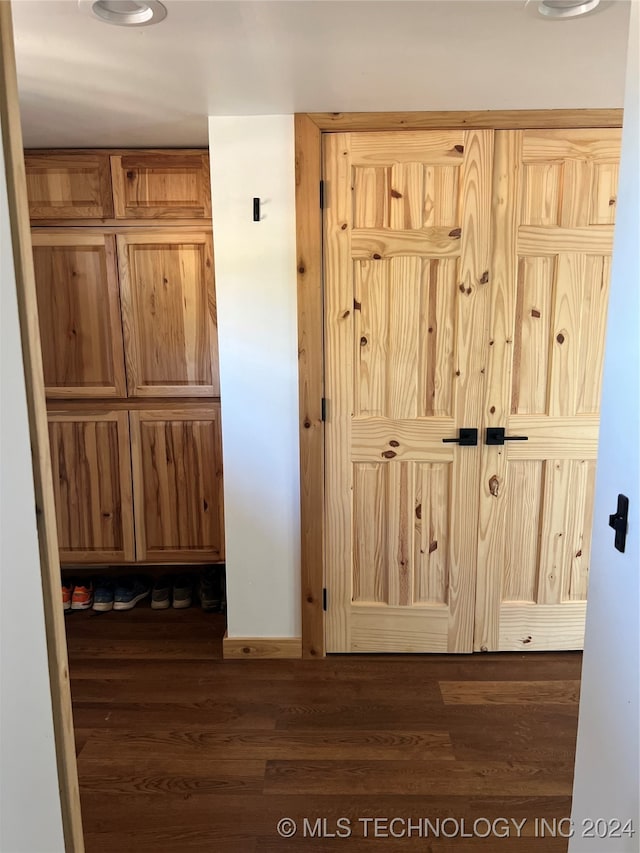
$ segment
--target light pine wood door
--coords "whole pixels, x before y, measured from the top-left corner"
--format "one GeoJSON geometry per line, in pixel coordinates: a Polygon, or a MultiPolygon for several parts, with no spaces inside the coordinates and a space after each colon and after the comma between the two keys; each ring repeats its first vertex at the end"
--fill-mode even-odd
{"type": "Polygon", "coordinates": [[[70,407],[49,412],[49,433],[60,557],[62,563],[122,562],[135,560],[128,412],[70,407]]]}
{"type": "Polygon", "coordinates": [[[187,406],[130,412],[136,530],[137,560],[170,561],[190,559],[210,561],[224,559],[221,431],[220,426],[220,403],[199,407],[187,406]]]}
{"type": "Polygon", "coordinates": [[[328,591],[326,645],[328,652],[467,652],[472,651],[478,516],[478,480],[482,448],[443,443],[443,439],[456,437],[460,428],[479,427],[484,399],[484,365],[489,298],[490,227],[493,132],[484,130],[329,134],[325,139],[324,168],[326,183],[325,237],[326,529],[326,580],[328,591]]]}
{"type": "Polygon", "coordinates": [[[32,234],[33,254],[46,395],[50,398],[126,397],[126,389],[120,303],[115,251],[115,237],[95,229],[79,231],[37,229],[32,234]]]}
{"type": "Polygon", "coordinates": [[[219,381],[216,313],[213,268],[212,234],[202,231],[182,232],[163,229],[128,232],[117,236],[128,389],[130,396],[150,397],[219,396],[219,381]]]}
{"type": "Polygon", "coordinates": [[[620,130],[497,131],[494,182],[491,316],[487,364],[488,376],[483,427],[504,427],[508,436],[526,436],[528,440],[484,447],[482,460],[475,635],[474,647],[479,650],[582,649],[587,592],[602,369],[620,144],[620,130]]]}

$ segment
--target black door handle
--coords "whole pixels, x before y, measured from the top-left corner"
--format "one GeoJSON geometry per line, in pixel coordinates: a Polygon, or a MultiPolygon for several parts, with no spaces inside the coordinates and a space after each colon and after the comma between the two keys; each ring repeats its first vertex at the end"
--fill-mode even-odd
{"type": "Polygon", "coordinates": [[[448,438],[442,439],[442,443],[457,443],[461,446],[477,446],[478,442],[478,430],[475,428],[459,428],[459,438],[448,438]]]}
{"type": "Polygon", "coordinates": [[[505,441],[527,441],[529,436],[505,436],[505,429],[501,427],[487,427],[486,432],[485,445],[504,445],[505,441]]]}
{"type": "Polygon", "coordinates": [[[628,524],[628,515],[629,499],[624,495],[619,493],[618,497],[617,512],[609,516],[609,526],[615,530],[615,540],[614,544],[616,549],[623,553],[625,549],[628,524]]]}

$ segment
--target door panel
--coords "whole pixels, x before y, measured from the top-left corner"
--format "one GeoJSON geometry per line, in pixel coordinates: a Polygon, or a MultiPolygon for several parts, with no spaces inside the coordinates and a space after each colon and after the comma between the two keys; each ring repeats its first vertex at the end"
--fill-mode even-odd
{"type": "Polygon", "coordinates": [[[111,193],[111,178],[108,154],[96,153],[25,152],[25,164],[30,220],[55,219],[101,219],[113,216],[113,205],[111,193]]]}
{"type": "Polygon", "coordinates": [[[328,205],[325,212],[326,332],[325,376],[328,411],[326,430],[327,511],[326,572],[328,590],[327,651],[472,651],[480,447],[461,447],[441,442],[480,422],[483,402],[490,245],[492,131],[330,134],[324,151],[328,205]]]}
{"type": "Polygon", "coordinates": [[[211,234],[201,232],[171,232],[159,231],[132,232],[118,236],[118,256],[120,268],[128,388],[130,396],[219,396],[217,332],[211,234]]]}
{"type": "Polygon", "coordinates": [[[137,551],[138,560],[172,561],[186,559],[219,560],[224,558],[223,539],[222,460],[219,404],[212,404],[203,408],[183,407],[178,410],[164,409],[130,412],[131,427],[137,551]]]}
{"type": "Polygon", "coordinates": [[[497,131],[493,212],[493,284],[484,426],[505,426],[507,436],[527,436],[529,440],[484,447],[482,462],[475,636],[474,647],[483,651],[582,648],[585,616],[601,384],[620,132],[616,130],[539,131],[497,131]]]}
{"type": "Polygon", "coordinates": [[[209,176],[209,158],[206,152],[147,153],[142,152],[111,156],[115,213],[115,218],[148,219],[182,219],[211,218],[211,211],[209,176]]]}
{"type": "Polygon", "coordinates": [[[126,397],[122,332],[114,237],[98,231],[63,233],[38,229],[32,233],[33,254],[46,395],[51,398],[126,397]]]}
{"type": "Polygon", "coordinates": [[[49,412],[49,431],[60,557],[62,563],[130,562],[135,559],[128,416],[126,412],[69,409],[49,412]]]}

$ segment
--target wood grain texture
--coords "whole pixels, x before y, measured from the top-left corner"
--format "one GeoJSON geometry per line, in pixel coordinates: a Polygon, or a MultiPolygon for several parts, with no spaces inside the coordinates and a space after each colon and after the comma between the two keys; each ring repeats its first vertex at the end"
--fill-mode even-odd
{"type": "Polygon", "coordinates": [[[558,109],[554,110],[513,110],[407,112],[309,113],[309,118],[323,131],[331,132],[352,131],[419,130],[482,128],[486,129],[551,128],[590,128],[621,128],[623,115],[621,109],[581,109],[577,110],[558,109]]]}
{"type": "Polygon", "coordinates": [[[225,659],[252,659],[256,658],[263,659],[284,658],[293,659],[302,657],[302,638],[245,638],[229,637],[225,635],[223,642],[223,655],[225,659]]]}
{"type": "Polygon", "coordinates": [[[368,651],[418,651],[467,650],[471,647],[473,580],[477,494],[466,485],[479,460],[479,452],[467,447],[463,452],[441,441],[480,415],[479,389],[483,383],[482,352],[485,322],[492,132],[465,132],[461,134],[413,134],[406,152],[402,146],[403,134],[383,134],[380,152],[376,153],[376,135],[356,140],[358,155],[350,155],[351,136],[328,137],[325,168],[331,190],[325,217],[327,389],[328,398],[327,457],[335,467],[328,480],[328,495],[334,487],[335,515],[328,519],[328,541],[334,543],[336,564],[329,557],[329,622],[335,606],[342,639],[329,649],[368,651]],[[454,193],[461,200],[453,207],[444,193],[436,193],[427,170],[439,168],[444,151],[458,165],[448,179],[458,178],[454,193]],[[451,462],[433,481],[447,484],[447,502],[435,522],[430,502],[429,464],[451,462]],[[438,257],[444,251],[428,239],[444,231],[452,244],[455,258],[438,257]],[[394,247],[361,257],[361,248],[372,235],[394,247]],[[461,218],[444,226],[415,230],[427,217],[444,223],[453,213],[461,218]],[[368,227],[349,231],[352,216],[368,227]],[[415,607],[431,600],[442,603],[439,608],[415,607]],[[340,471],[340,465],[354,464],[351,472],[340,471]],[[424,494],[425,526],[420,525],[424,494]],[[351,645],[344,639],[351,630],[351,645]]]}
{"type": "Polygon", "coordinates": [[[545,705],[566,704],[577,706],[579,699],[580,681],[511,681],[507,682],[487,681],[478,682],[468,681],[446,681],[440,680],[439,685],[445,705],[454,704],[468,705],[497,704],[541,704],[545,705]]]}
{"type": "Polygon", "coordinates": [[[308,658],[324,656],[324,613],[322,607],[322,593],[324,570],[324,427],[321,401],[324,394],[323,362],[322,215],[318,202],[318,191],[321,172],[321,134],[316,125],[305,115],[296,115],[295,122],[297,280],[300,469],[301,554],[302,656],[308,658]]]}
{"type": "Polygon", "coordinates": [[[619,150],[619,132],[612,130],[572,130],[506,131],[497,134],[497,150],[504,153],[496,162],[494,205],[494,261],[498,266],[498,290],[494,294],[490,340],[490,371],[485,416],[487,425],[505,426],[507,435],[527,436],[528,440],[486,450],[482,480],[483,491],[479,561],[484,578],[476,595],[476,648],[512,650],[517,649],[581,648],[588,578],[595,462],[613,217],[602,210],[615,207],[615,188],[611,185],[619,150]]]}
{"type": "Polygon", "coordinates": [[[49,398],[126,397],[126,389],[119,290],[117,273],[114,236],[93,229],[82,234],[60,234],[39,230],[32,234],[32,241],[46,394],[49,398]]]}
{"type": "Polygon", "coordinates": [[[613,226],[605,225],[559,228],[521,225],[518,230],[518,250],[521,255],[556,255],[561,252],[574,253],[611,254],[613,245],[613,226]]]}
{"type": "Polygon", "coordinates": [[[365,259],[396,258],[409,255],[416,257],[452,257],[460,254],[460,230],[446,226],[436,226],[416,230],[400,231],[381,229],[354,229],[352,233],[352,257],[365,259]]]}
{"type": "Polygon", "coordinates": [[[95,219],[113,217],[113,206],[109,157],[103,153],[91,152],[83,153],[26,151],[25,159],[29,213],[32,221],[47,219],[65,220],[74,219],[95,219]]]}
{"type": "Polygon", "coordinates": [[[211,205],[209,175],[209,156],[207,152],[185,152],[176,151],[161,153],[138,152],[111,156],[112,181],[115,218],[154,219],[211,218],[211,205]]]}
{"type": "MultiPolygon", "coordinates": [[[[490,279],[492,186],[494,150],[494,131],[468,131],[465,135],[465,163],[462,171],[461,218],[462,238],[456,323],[456,367],[455,408],[458,427],[482,423],[485,386],[487,326],[489,322],[490,294],[487,285],[490,279]]],[[[451,484],[452,504],[457,510],[451,514],[449,534],[451,552],[449,605],[451,612],[449,631],[449,651],[471,651],[474,641],[474,612],[476,592],[477,554],[480,496],[478,488],[469,488],[469,483],[478,483],[482,453],[480,448],[464,448],[453,467],[451,484]]]]}
{"type": "Polygon", "coordinates": [[[98,410],[80,413],[71,407],[49,411],[49,431],[60,558],[65,563],[85,563],[130,561],[135,559],[129,421],[126,412],[98,410]]]}
{"type": "Polygon", "coordinates": [[[136,559],[162,562],[188,558],[206,561],[222,559],[224,554],[224,537],[220,404],[209,404],[198,408],[182,406],[173,410],[143,410],[130,412],[132,465],[136,531],[136,559]]]}
{"type": "Polygon", "coordinates": [[[586,601],[563,602],[561,616],[558,618],[558,607],[554,605],[533,604],[514,602],[506,602],[501,605],[500,614],[500,625],[499,646],[502,651],[544,651],[554,649],[582,649],[584,642],[586,607],[586,601]]]}
{"type": "MultiPolygon", "coordinates": [[[[19,106],[11,5],[3,1],[0,5],[0,123],[7,190],[8,216],[15,273],[16,297],[19,320],[32,460],[38,542],[42,583],[42,599],[45,626],[55,753],[64,844],[67,853],[83,853],[84,847],[71,706],[70,685],[63,611],[60,607],[60,571],[46,410],[36,291],[30,235],[27,189],[19,106]]],[[[3,286],[10,287],[13,283],[6,281],[3,286]]]]}
{"type": "MultiPolygon", "coordinates": [[[[511,817],[527,821],[521,841],[538,845],[513,847],[504,839],[505,849],[533,853],[538,849],[567,851],[534,837],[534,817],[568,817],[577,720],[577,688],[581,657],[580,653],[461,656],[339,656],[316,661],[286,660],[221,660],[224,618],[196,609],[158,613],[140,605],[131,612],[100,615],[76,612],[67,619],[76,717],[79,727],[79,766],[87,844],[90,853],[119,850],[172,853],[208,850],[281,853],[284,845],[275,828],[283,814],[301,822],[304,817],[326,816],[330,827],[340,815],[356,819],[379,815],[441,818],[511,817]],[[167,659],[167,637],[184,656],[167,659]],[[201,660],[191,657],[197,644],[201,650],[201,660]]],[[[356,833],[350,840],[313,838],[313,847],[327,851],[373,844],[356,833]]],[[[422,851],[437,840],[415,839],[380,839],[381,849],[422,851]]],[[[468,837],[463,844],[472,853],[496,853],[486,840],[468,837]]]]}
{"type": "Polygon", "coordinates": [[[219,396],[219,382],[216,309],[213,270],[213,253],[211,237],[208,233],[169,232],[164,230],[128,232],[117,237],[128,388],[130,396],[219,396]]]}
{"type": "Polygon", "coordinates": [[[324,148],[324,175],[332,189],[330,203],[324,213],[324,313],[325,335],[324,369],[329,411],[325,431],[325,581],[331,596],[325,619],[325,639],[327,652],[348,651],[352,649],[350,619],[352,580],[352,561],[353,537],[351,511],[352,470],[351,457],[351,410],[353,395],[353,327],[354,296],[349,274],[352,266],[351,233],[349,226],[352,214],[351,175],[348,134],[338,134],[327,137],[324,148]]]}

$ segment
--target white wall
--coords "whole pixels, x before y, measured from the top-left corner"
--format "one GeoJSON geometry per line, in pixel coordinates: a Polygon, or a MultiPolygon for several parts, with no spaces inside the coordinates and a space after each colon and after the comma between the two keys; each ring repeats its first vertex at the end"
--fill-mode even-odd
{"type": "Polygon", "coordinates": [[[57,853],[64,850],[54,742],[35,513],[35,504],[10,231],[9,226],[4,164],[0,145],[0,535],[0,852],[5,853],[57,853]]]}
{"type": "Polygon", "coordinates": [[[640,3],[632,4],[621,170],[620,174],[605,365],[590,582],[580,707],[573,809],[576,833],[569,846],[571,853],[636,853],[640,849],[639,792],[639,708],[640,507],[640,253],[640,3]],[[584,819],[596,817],[633,819],[636,837],[595,839],[581,838],[584,819]],[[613,549],[614,532],[608,527],[608,516],[615,511],[619,491],[630,498],[629,534],[624,555],[613,549]]]}
{"type": "Polygon", "coordinates": [[[229,637],[300,637],[300,557],[297,357],[294,138],[292,115],[240,117],[211,117],[209,121],[216,286],[218,313],[222,410],[228,613],[229,637]],[[252,197],[262,198],[262,222],[252,222],[252,197]]]}

